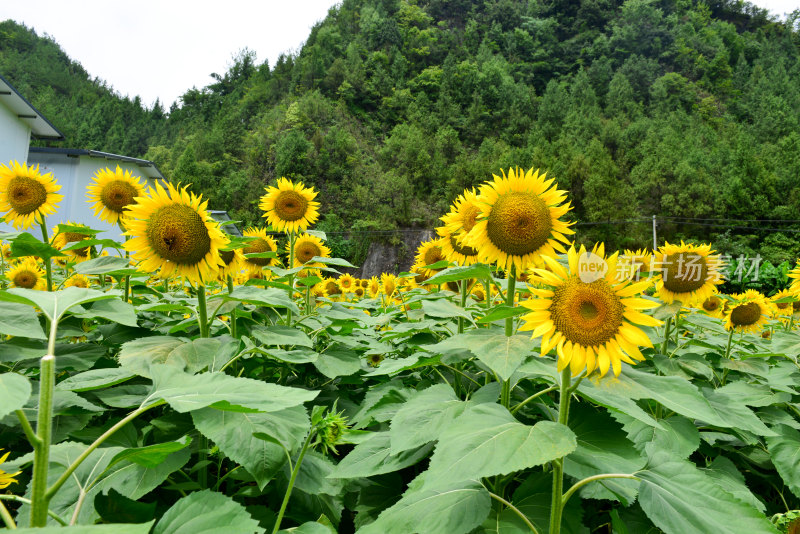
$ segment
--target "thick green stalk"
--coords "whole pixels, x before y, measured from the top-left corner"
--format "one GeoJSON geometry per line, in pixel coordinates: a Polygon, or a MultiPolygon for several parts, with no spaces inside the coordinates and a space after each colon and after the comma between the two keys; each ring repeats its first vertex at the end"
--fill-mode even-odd
{"type": "MultiPolygon", "coordinates": [[[[465,308],[467,295],[468,280],[461,280],[459,286],[460,284],[460,305],[462,309],[465,308]]],[[[462,317],[458,317],[458,333],[460,334],[464,332],[465,324],[466,320],[462,317]]]]}
{"type": "MultiPolygon", "coordinates": [[[[507,283],[506,304],[512,308],[514,305],[516,285],[516,268],[513,263],[508,274],[507,283]]],[[[507,408],[511,407],[510,406],[511,388],[510,379],[503,381],[501,393],[501,404],[507,408]]],[[[505,324],[505,335],[510,338],[514,332],[514,317],[507,317],[505,324]]]]}
{"type": "Polygon", "coordinates": [[[667,352],[667,347],[669,342],[670,336],[670,332],[672,321],[672,317],[668,317],[666,320],[665,325],[664,338],[661,347],[661,354],[666,356],[667,352]]]}
{"type": "MultiPolygon", "coordinates": [[[[296,237],[294,232],[289,232],[289,260],[288,269],[292,269],[294,266],[294,262],[295,252],[294,250],[296,237]]],[[[290,285],[289,299],[293,301],[294,299],[294,275],[290,273],[289,278],[289,287],[290,285]]],[[[293,314],[291,310],[287,308],[287,326],[292,326],[293,314]]]]}
{"type": "MultiPolygon", "coordinates": [[[[236,310],[236,307],[230,311],[231,331],[231,335],[233,338],[237,338],[236,310]]],[[[232,276],[228,275],[227,278],[227,285],[228,293],[231,294],[234,288],[232,276]]]]}
{"type": "Polygon", "coordinates": [[[197,288],[198,304],[198,319],[200,331],[200,338],[209,338],[209,326],[206,295],[204,283],[199,283],[197,288]]]}
{"type": "Polygon", "coordinates": [[[725,356],[726,360],[730,358],[731,345],[732,341],[732,337],[734,333],[735,332],[732,328],[729,332],[726,349],[725,356]]]}
{"type": "MultiPolygon", "coordinates": [[[[49,258],[44,258],[45,270],[46,270],[47,292],[53,292],[52,271],[52,265],[51,258],[47,257],[49,258]]],[[[46,226],[45,216],[41,215],[40,225],[42,234],[43,242],[47,244],[50,243],[46,226]]]]}
{"type": "Polygon", "coordinates": [[[276,534],[280,529],[281,522],[288,504],[301,464],[313,437],[316,433],[314,429],[311,429],[304,443],[300,453],[292,471],[288,486],[286,491],[273,529],[272,534],[276,534]]]}
{"type": "MultiPolygon", "coordinates": [[[[551,534],[560,534],[560,530],[563,510],[562,498],[563,486],[563,457],[552,462],[553,469],[552,482],[552,493],[549,532],[551,534]]],[[[561,373],[560,396],[559,400],[558,423],[568,426],[570,395],[571,374],[570,367],[566,366],[561,373]]]]}
{"type": "Polygon", "coordinates": [[[568,501],[575,492],[586,484],[599,480],[616,478],[621,479],[627,479],[640,480],[634,474],[623,474],[611,473],[609,474],[601,474],[588,477],[574,484],[563,496],[561,500],[561,504],[562,508],[566,505],[568,501]]]}

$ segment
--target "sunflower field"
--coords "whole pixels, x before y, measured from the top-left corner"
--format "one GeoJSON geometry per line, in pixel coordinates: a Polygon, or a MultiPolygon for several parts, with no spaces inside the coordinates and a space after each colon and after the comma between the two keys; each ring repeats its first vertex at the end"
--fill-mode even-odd
{"type": "Polygon", "coordinates": [[[96,229],[68,222],[49,226],[62,198],[56,178],[21,162],[0,166],[0,214],[20,232],[2,234],[0,316],[0,517],[7,530],[88,534],[335,533],[385,534],[784,533],[800,531],[800,263],[774,294],[719,292],[729,267],[708,243],[665,243],[656,250],[613,251],[576,245],[568,193],[540,171],[511,168],[457,197],[432,240],[420,245],[412,271],[360,280],[349,273],[355,266],[330,254],[325,234],[312,228],[320,215],[315,190],[282,178],[259,199],[265,225],[233,238],[209,216],[204,200],[184,186],[158,183],[153,188],[118,168],[99,171],[86,195],[98,218],[123,230],[124,242],[102,238],[96,229]]]}

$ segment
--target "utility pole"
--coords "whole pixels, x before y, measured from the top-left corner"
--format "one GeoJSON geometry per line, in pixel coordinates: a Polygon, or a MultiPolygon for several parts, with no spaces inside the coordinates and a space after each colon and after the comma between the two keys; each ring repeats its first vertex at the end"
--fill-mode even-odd
{"type": "Polygon", "coordinates": [[[653,251],[655,252],[657,249],[657,224],[656,215],[652,215],[652,221],[653,243],[653,251]]]}

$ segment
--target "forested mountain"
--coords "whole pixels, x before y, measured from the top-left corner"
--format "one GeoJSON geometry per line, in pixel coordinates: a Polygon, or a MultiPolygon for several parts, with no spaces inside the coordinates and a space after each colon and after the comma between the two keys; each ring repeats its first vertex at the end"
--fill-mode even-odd
{"type": "MultiPolygon", "coordinates": [[[[257,202],[264,187],[283,175],[319,189],[325,230],[390,230],[402,227],[433,227],[457,194],[509,166],[542,167],[570,192],[575,220],[586,222],[675,216],[661,230],[667,238],[694,237],[713,238],[719,249],[738,254],[758,250],[774,262],[799,256],[798,233],[723,228],[727,225],[800,229],[778,221],[740,223],[742,219],[800,219],[800,11],[783,23],[770,19],[767,12],[742,1],[647,0],[345,0],[316,25],[298,55],[281,57],[276,65],[259,64],[251,51],[240,51],[227,73],[213,76],[207,88],[188,90],[170,110],[143,108],[138,100],[122,99],[64,55],[56,43],[10,21],[0,24],[0,71],[68,136],[68,145],[100,149],[153,159],[172,180],[187,183],[246,224],[259,221],[257,202]]],[[[644,246],[649,242],[650,222],[581,227],[581,240],[604,239],[614,246],[644,246]]]]}

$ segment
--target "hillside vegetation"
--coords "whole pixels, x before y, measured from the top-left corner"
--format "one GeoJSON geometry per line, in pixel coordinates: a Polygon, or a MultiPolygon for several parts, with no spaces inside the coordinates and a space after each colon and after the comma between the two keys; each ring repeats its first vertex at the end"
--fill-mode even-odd
{"type": "MultiPolygon", "coordinates": [[[[283,175],[319,189],[325,231],[369,231],[434,226],[456,194],[511,166],[542,167],[569,191],[575,219],[584,222],[664,217],[661,236],[713,239],[718,248],[734,254],[759,252],[776,263],[798,257],[797,224],[737,222],[758,219],[796,220],[800,211],[800,12],[780,23],[750,4],[726,0],[704,3],[680,0],[482,1],[345,0],[316,25],[300,52],[268,66],[246,49],[233,56],[228,72],[213,75],[207,87],[189,90],[166,111],[160,103],[146,110],[138,99],[120,98],[104,81],[93,79],[53,41],[11,21],[0,23],[0,71],[68,136],[67,145],[111,151],[153,160],[172,181],[188,183],[245,224],[259,223],[257,200],[264,187],[283,175]],[[724,228],[735,225],[787,229],[780,232],[724,228]]],[[[650,222],[596,225],[582,229],[581,240],[604,239],[615,247],[646,245],[650,240],[650,222]]]]}

